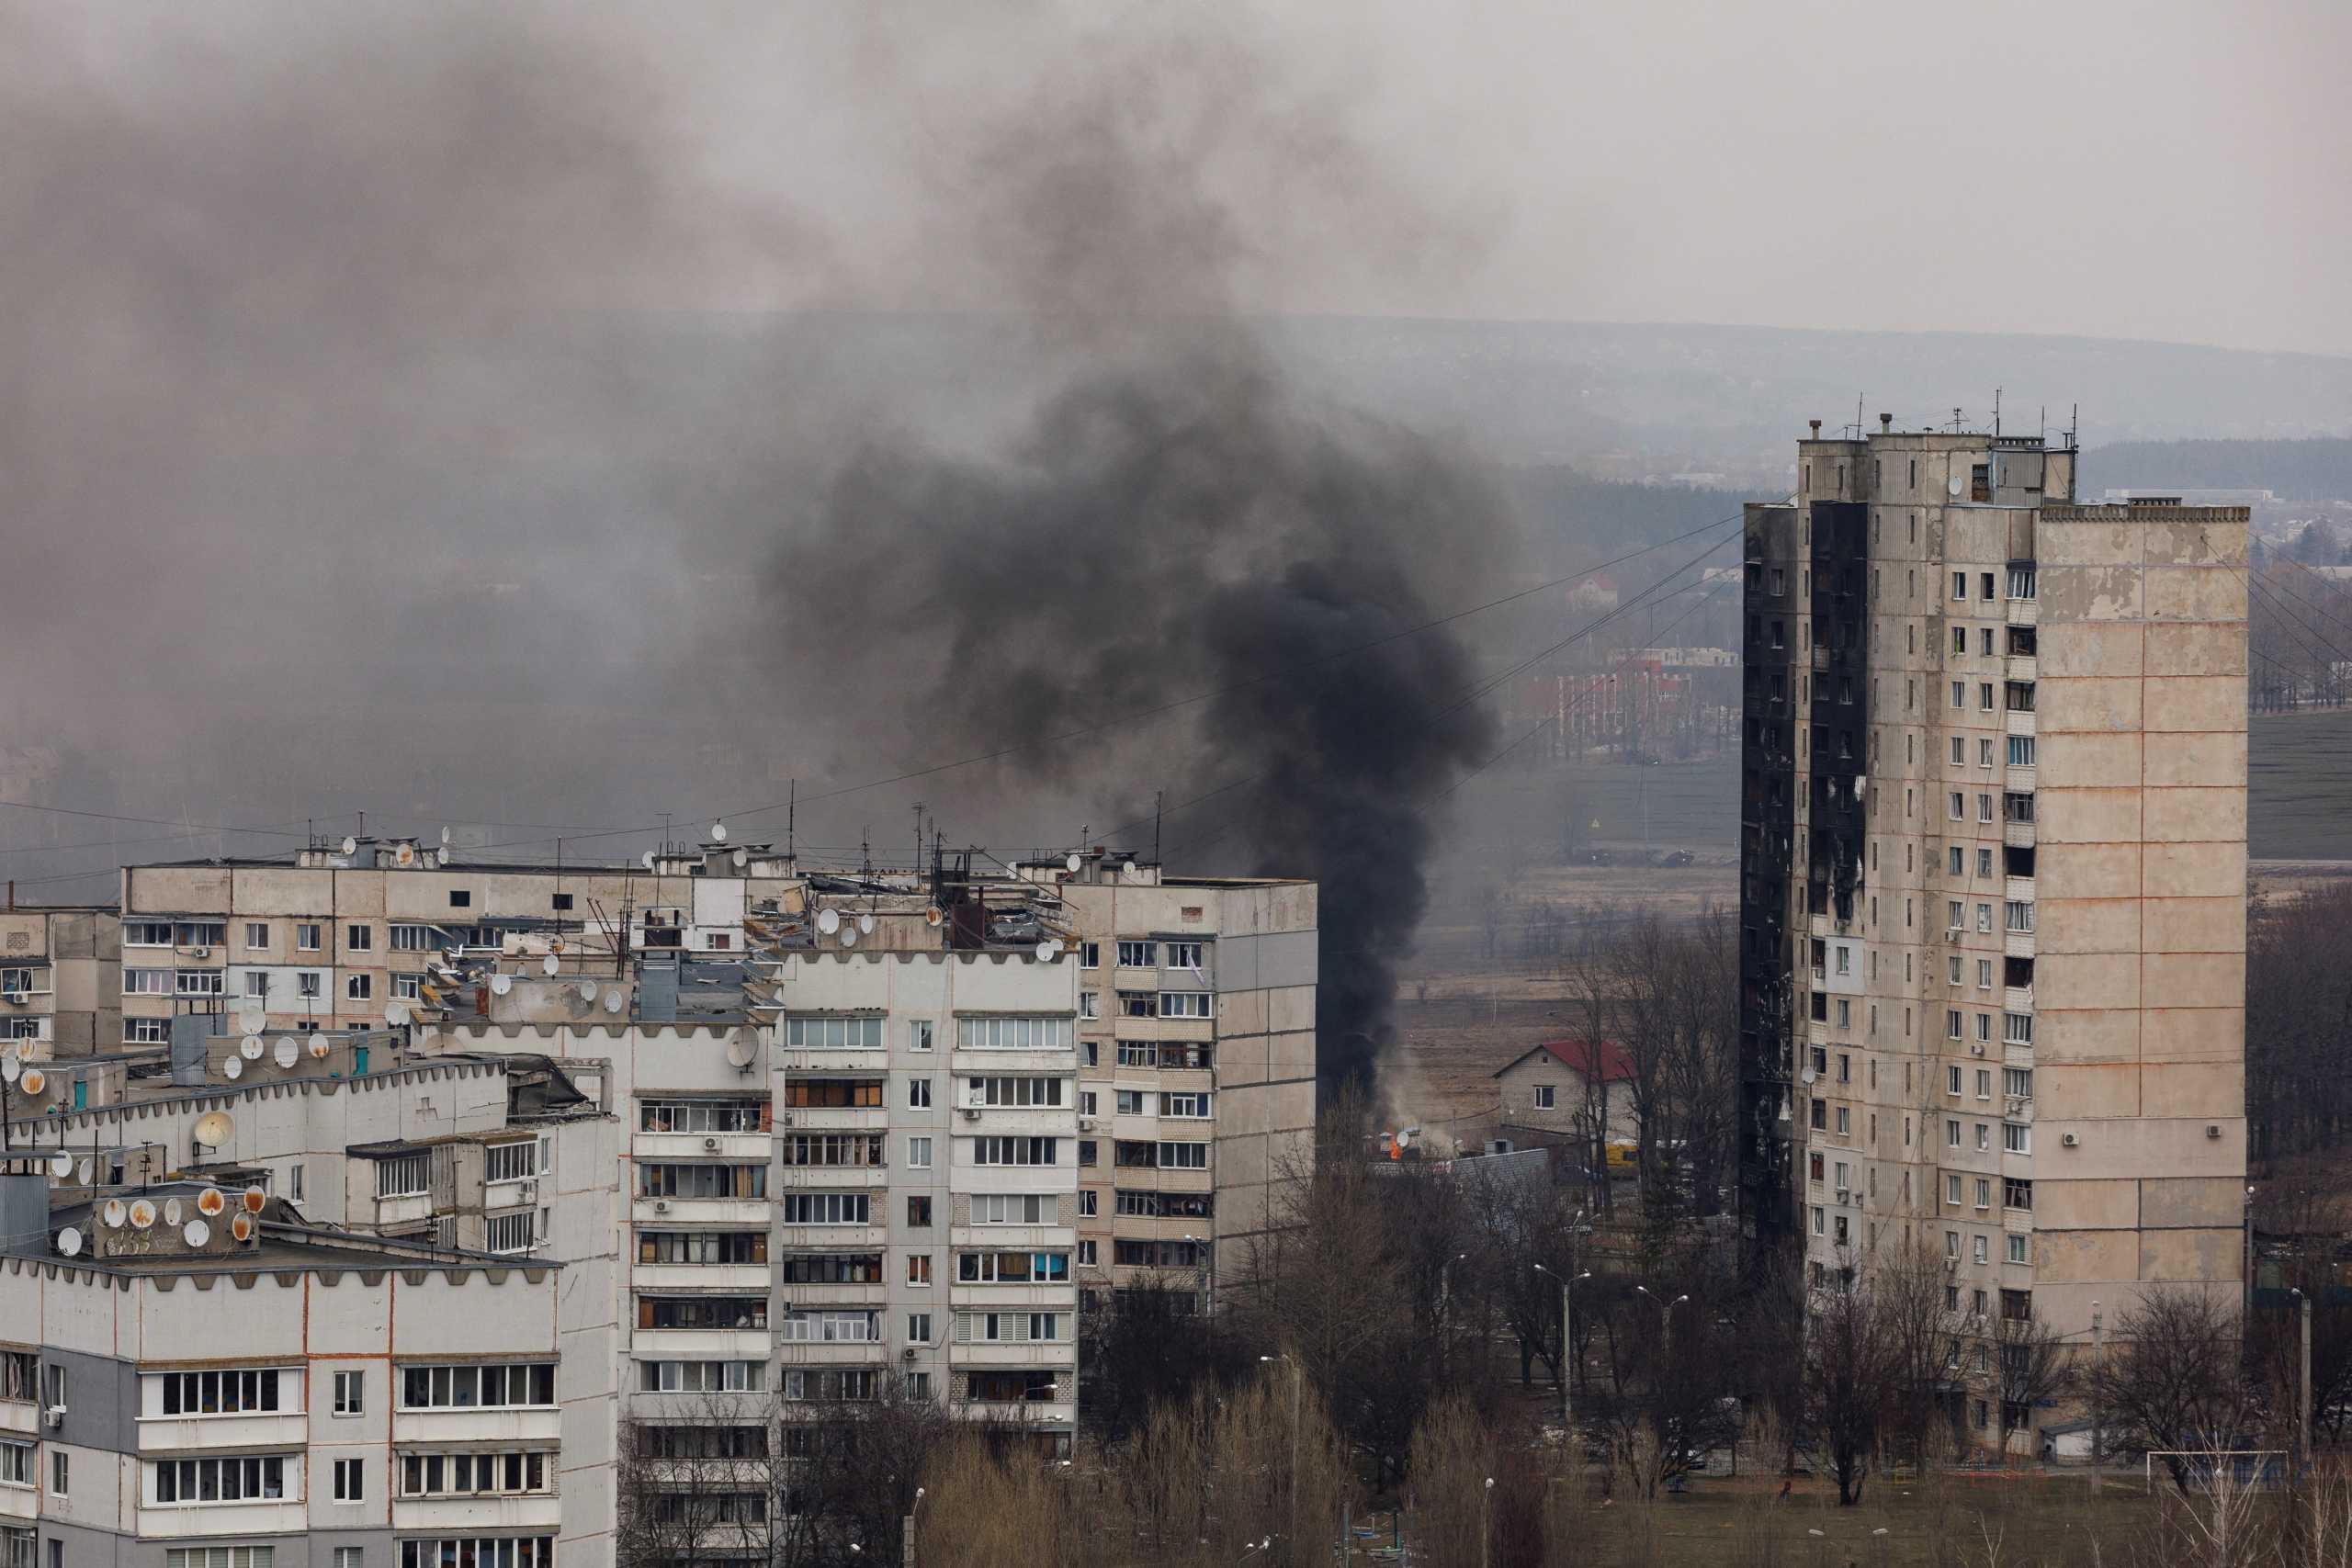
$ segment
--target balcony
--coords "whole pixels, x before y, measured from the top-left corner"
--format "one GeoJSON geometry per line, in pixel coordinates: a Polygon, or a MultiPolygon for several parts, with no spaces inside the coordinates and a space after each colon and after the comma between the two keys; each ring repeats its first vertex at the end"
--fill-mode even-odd
{"type": "Polygon", "coordinates": [[[395,1409],[391,1417],[391,1438],[394,1444],[416,1446],[479,1445],[553,1447],[561,1439],[561,1411],[551,1407],[493,1408],[445,1407],[424,1409],[395,1409]]]}
{"type": "Polygon", "coordinates": [[[2006,931],[2004,935],[2004,954],[2008,957],[2022,958],[2032,958],[2035,954],[2035,934],[2031,931],[2006,931]]]}
{"type": "Polygon", "coordinates": [[[670,1197],[662,1198],[639,1196],[633,1200],[632,1217],[636,1224],[646,1225],[665,1224],[671,1228],[692,1224],[728,1227],[765,1227],[772,1213],[767,1199],[670,1197]]]}
{"type": "Polygon", "coordinates": [[[764,1293],[770,1287],[771,1267],[764,1263],[717,1264],[666,1263],[662,1264],[638,1263],[632,1266],[629,1280],[633,1288],[649,1292],[764,1293]]]}
{"type": "Polygon", "coordinates": [[[2037,680],[2037,656],[2030,654],[2010,654],[2005,658],[2005,681],[2031,682],[2037,680]]]}
{"type": "Polygon", "coordinates": [[[1076,1371],[1076,1352],[1073,1343],[1057,1341],[1038,1343],[1010,1343],[978,1342],[954,1344],[949,1348],[950,1366],[957,1368],[1051,1368],[1076,1371]]]}
{"type": "Polygon", "coordinates": [[[968,1418],[1015,1427],[1052,1428],[1073,1426],[1075,1422],[1075,1405],[1066,1403],[1015,1401],[1001,1402],[969,1401],[956,1407],[968,1418]]]}
{"type": "MultiPolygon", "coordinates": [[[[306,1503],[291,1497],[223,1503],[161,1504],[142,1500],[138,1506],[138,1534],[143,1538],[182,1539],[262,1536],[300,1533],[308,1528],[306,1503]]],[[[298,1455],[288,1457],[287,1484],[290,1492],[300,1490],[295,1473],[301,1461],[298,1455]]]]}
{"type": "Polygon", "coordinates": [[[777,1285],[778,1312],[816,1308],[867,1308],[878,1310],[887,1306],[890,1286],[886,1280],[865,1281],[821,1283],[789,1281],[777,1285]]]}
{"type": "Polygon", "coordinates": [[[2023,987],[2006,987],[2004,1003],[2007,1010],[2018,1013],[2029,1013],[2032,1010],[2034,992],[2030,986],[2023,987]]]}
{"type": "Polygon", "coordinates": [[[560,1500],[553,1493],[517,1496],[474,1496],[435,1498],[394,1498],[391,1507],[391,1528],[400,1531],[430,1531],[452,1535],[478,1534],[481,1529],[556,1530],[561,1523],[560,1500]]]}
{"type": "MultiPolygon", "coordinates": [[[[143,1453],[172,1452],[184,1453],[210,1449],[237,1450],[299,1450],[308,1443],[308,1415],[298,1410],[236,1415],[138,1416],[136,1423],[138,1450],[143,1453]]],[[[294,1374],[281,1375],[280,1384],[287,1384],[294,1374]]]]}
{"type": "Polygon", "coordinates": [[[2029,626],[2038,624],[2038,599],[2010,599],[2007,603],[2007,622],[2010,625],[2029,626]]]}
{"type": "Polygon", "coordinates": [[[786,1368],[829,1367],[865,1367],[876,1365],[892,1353],[885,1339],[878,1337],[865,1340],[803,1341],[777,1341],[775,1348],[779,1364],[786,1368]]]}
{"type": "Polygon", "coordinates": [[[960,1224],[949,1226],[949,1245],[955,1248],[975,1250],[1074,1250],[1076,1227],[1057,1225],[960,1224]]]}
{"type": "MultiPolygon", "coordinates": [[[[771,1135],[761,1132],[710,1133],[639,1133],[632,1134],[631,1154],[639,1160],[670,1160],[722,1157],[743,1163],[764,1163],[773,1154],[771,1135]]],[[[877,1120],[873,1124],[877,1131],[884,1123],[877,1120]]]]}
{"type": "Polygon", "coordinates": [[[2004,711],[2004,733],[2012,736],[2033,736],[2038,733],[2036,726],[2037,713],[2033,710],[2008,709],[2004,711]]]}
{"type": "Polygon", "coordinates": [[[890,1169],[885,1166],[839,1166],[778,1165],[774,1171],[776,1186],[783,1190],[797,1190],[813,1188],[845,1190],[876,1190],[888,1186],[890,1169]]]}
{"type": "MultiPolygon", "coordinates": [[[[2005,768],[2004,790],[2008,793],[2030,794],[2036,790],[2036,770],[2032,765],[2021,766],[2008,766],[2005,768]]],[[[2032,716],[2021,716],[2029,718],[2032,716]]]]}
{"type": "Polygon", "coordinates": [[[949,1303],[953,1308],[976,1311],[1051,1310],[1065,1311],[1074,1310],[1077,1299],[1074,1281],[1046,1283],[949,1283],[949,1303]]]}
{"type": "Polygon", "coordinates": [[[677,1360],[762,1360],[772,1344],[768,1329],[673,1329],[639,1327],[632,1330],[631,1349],[634,1355],[647,1359],[677,1360]]]}
{"type": "Polygon", "coordinates": [[[2030,903],[2035,901],[2035,879],[2031,877],[2012,875],[2006,878],[2006,896],[2007,900],[2030,903]]]}
{"type": "MultiPolygon", "coordinates": [[[[890,1111],[888,1106],[840,1107],[778,1107],[772,1116],[776,1131],[882,1131],[888,1128],[890,1111]]],[[[754,1157],[765,1157],[764,1134],[753,1150],[754,1157]]]]}
{"type": "Polygon", "coordinates": [[[2005,846],[2014,848],[2033,848],[2036,843],[2036,824],[2032,821],[2019,821],[2012,820],[2005,823],[2003,837],[2005,846]]]}

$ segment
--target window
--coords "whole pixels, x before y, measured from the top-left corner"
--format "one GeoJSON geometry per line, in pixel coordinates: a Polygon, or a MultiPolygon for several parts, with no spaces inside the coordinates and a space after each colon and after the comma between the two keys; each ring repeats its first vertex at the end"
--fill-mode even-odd
{"type": "Polygon", "coordinates": [[[786,1256],[780,1263],[780,1279],[787,1284],[880,1284],[884,1280],[882,1254],[876,1253],[854,1254],[814,1253],[786,1256]]]}
{"type": "Polygon", "coordinates": [[[371,997],[371,976],[366,974],[356,974],[346,976],[346,998],[353,1000],[367,1000],[371,997]]]}
{"type": "Polygon", "coordinates": [[[29,1489],[38,1485],[37,1448],[31,1441],[0,1441],[0,1484],[29,1489]]]}
{"type": "Polygon", "coordinates": [[[348,952],[368,952],[372,946],[372,928],[362,924],[353,924],[346,927],[345,948],[348,952]]]}
{"type": "Polygon", "coordinates": [[[638,1196],[647,1198],[754,1199],[766,1197],[766,1165],[639,1163],[638,1196]]]}
{"type": "Polygon", "coordinates": [[[2030,1153],[2030,1124],[2004,1122],[2004,1149],[2006,1153],[2019,1154],[2030,1153]]]}
{"type": "Polygon", "coordinates": [[[1536,1109],[1555,1109],[1555,1086],[1548,1084],[1533,1086],[1532,1096],[1532,1104],[1536,1109]]]}
{"type": "Polygon", "coordinates": [[[360,1502],[364,1496],[364,1475],[363,1461],[356,1458],[334,1460],[332,1477],[332,1498],[337,1502],[360,1502]]]}
{"type": "Polygon", "coordinates": [[[126,995],[161,995],[169,993],[172,987],[171,971],[158,969],[125,968],[123,972],[123,990],[126,995]]]}
{"type": "Polygon", "coordinates": [[[957,1280],[961,1283],[1061,1283],[1069,1279],[1069,1255],[1060,1252],[1008,1251],[1004,1252],[965,1252],[957,1254],[957,1280]]]}
{"type": "Polygon", "coordinates": [[[298,922],[295,927],[296,939],[295,945],[298,951],[320,951],[322,944],[322,925],[317,922],[298,922]]]}
{"type": "Polygon", "coordinates": [[[2004,1179],[2004,1206],[2008,1208],[2030,1212],[2032,1208],[2032,1180],[2012,1178],[2004,1179]]]}
{"type": "Polygon", "coordinates": [[[527,1253],[536,1244],[536,1210],[525,1210],[490,1214],[485,1220],[485,1249],[492,1253],[527,1253]]]}
{"type": "Polygon", "coordinates": [[[929,1286],[932,1281],[932,1255],[925,1253],[910,1254],[907,1259],[907,1283],[911,1286],[929,1286]]]}
{"type": "Polygon", "coordinates": [[[929,1136],[910,1136],[908,1140],[908,1164],[910,1168],[927,1168],[931,1167],[933,1141],[929,1136]]]}
{"type": "Polygon", "coordinates": [[[175,922],[173,928],[173,944],[181,947],[209,946],[225,946],[226,921],[222,920],[198,919],[175,922]]]}
{"type": "Polygon", "coordinates": [[[929,1109],[933,1103],[932,1092],[933,1089],[932,1080],[926,1077],[910,1077],[907,1083],[908,1092],[907,1103],[909,1108],[919,1109],[929,1109]]]}
{"type": "Polygon", "coordinates": [[[1167,944],[1162,966],[1199,971],[1203,966],[1204,948],[1203,943],[1196,942],[1171,942],[1167,944]]]}
{"type": "Polygon", "coordinates": [[[1989,1124],[1978,1122],[1974,1126],[1974,1146],[1980,1152],[1988,1151],[1990,1147],[1990,1133],[1989,1124]]]}
{"type": "Polygon", "coordinates": [[[1951,792],[1949,797],[1949,817],[1955,821],[1963,819],[1965,816],[1965,797],[1962,792],[1951,792]]]}
{"type": "Polygon", "coordinates": [[[167,1043],[169,1037],[169,1026],[167,1019],[130,1019],[125,1021],[125,1043],[130,1044],[167,1043]]]}
{"type": "Polygon", "coordinates": [[[1956,766],[1965,766],[1965,738],[1956,735],[1951,738],[1951,761],[1956,766]]]}
{"type": "Polygon", "coordinates": [[[973,1164],[983,1166],[1053,1166],[1057,1164],[1057,1139],[1051,1137],[983,1136],[973,1139],[973,1164]]]}
{"type": "Polygon", "coordinates": [[[266,922],[249,922],[245,923],[244,945],[249,949],[266,949],[269,944],[269,928],[266,922]]]}
{"type": "Polygon", "coordinates": [[[1948,1205],[1955,1207],[1962,1206],[1963,1200],[1962,1178],[1955,1173],[1948,1173],[1945,1181],[1945,1200],[1948,1205]]]}
{"type": "Polygon", "coordinates": [[[1849,1107],[1841,1105],[1836,1109],[1836,1130],[1838,1135],[1843,1136],[1849,1135],[1850,1132],[1850,1111],[1849,1107]]]}
{"type": "MultiPolygon", "coordinates": [[[[2032,1071],[2029,1068],[2008,1067],[2004,1069],[2004,1093],[2011,1097],[2019,1098],[2030,1098],[2032,1094],[2032,1071]]],[[[2013,1019],[2018,1015],[2006,1015],[2013,1019]]]]}
{"type": "Polygon", "coordinates": [[[1125,967],[1158,967],[1158,943],[1147,941],[1121,941],[1116,943],[1118,965],[1125,967]]]}
{"type": "Polygon", "coordinates": [[[1082,969],[1092,969],[1100,967],[1100,942],[1089,941],[1080,943],[1080,964],[1082,969]]]}
{"type": "Polygon", "coordinates": [[[2031,562],[2021,565],[2012,565],[2007,570],[2007,596],[2011,599],[2034,599],[2036,595],[2036,568],[2031,562]]]}
{"type": "Polygon", "coordinates": [[[876,1017],[791,1018],[784,1021],[785,1043],[787,1048],[812,1049],[881,1049],[883,1019],[876,1017]]]}
{"type": "Polygon", "coordinates": [[[1158,1017],[1158,997],[1151,993],[1120,991],[1118,995],[1120,1016],[1134,1017],[1158,1017]]]}
{"type": "Polygon", "coordinates": [[[1071,1043],[1071,1022],[1069,1019],[1038,1017],[962,1017],[956,1019],[958,1049],[1008,1049],[1068,1050],[1071,1043]]]}
{"type": "Polygon", "coordinates": [[[1079,1190],[1079,1214],[1083,1217],[1092,1217],[1099,1213],[1099,1192],[1097,1189],[1086,1188],[1079,1190]]]}
{"type": "MultiPolygon", "coordinates": [[[[1975,1070],[1974,1077],[1975,1098],[1981,1100],[1990,1100],[1991,1069],[1980,1068],[1975,1070]]],[[[1980,1021],[1987,1015],[1979,1015],[1980,1021]]]]}
{"type": "Polygon", "coordinates": [[[1957,710],[1965,707],[1965,682],[1952,681],[1951,684],[1951,707],[1957,710]]]}
{"type": "MultiPolygon", "coordinates": [[[[541,1494],[551,1489],[553,1469],[548,1453],[529,1451],[447,1453],[402,1453],[400,1457],[400,1494],[406,1498],[541,1494]]],[[[691,1435],[674,1428],[645,1429],[664,1434],[657,1438],[640,1438],[640,1446],[655,1448],[659,1458],[751,1458],[754,1440],[745,1428],[714,1427],[693,1429],[691,1435]]],[[[763,1450],[764,1437],[755,1439],[763,1450]]]]}
{"type": "Polygon", "coordinates": [[[555,1404],[555,1364],[549,1361],[508,1364],[464,1365],[410,1364],[400,1368],[401,1409],[553,1407],[555,1404]]]}
{"type": "Polygon", "coordinates": [[[1211,997],[1207,992],[1174,992],[1161,994],[1159,998],[1159,1011],[1161,1017],[1205,1019],[1211,1016],[1211,997]]]}
{"type": "Polygon", "coordinates": [[[909,1049],[919,1052],[929,1052],[934,1049],[934,1021],[930,1020],[913,1020],[909,1022],[909,1049]]]}
{"type": "Polygon", "coordinates": [[[1947,1016],[1948,1022],[1947,1037],[1953,1040],[1963,1039],[1964,1015],[1959,1010],[1948,1010],[1947,1016]]]}
{"type": "Polygon", "coordinates": [[[356,1416],[364,1413],[365,1371],[338,1371],[333,1374],[333,1416],[339,1417],[356,1416]]]}
{"type": "Polygon", "coordinates": [[[1990,738],[1979,738],[1978,766],[1988,769],[1994,765],[1994,755],[1993,743],[1990,738]]]}
{"type": "Polygon", "coordinates": [[[1815,1235],[1825,1235],[1826,1230],[1826,1213],[1824,1208],[1816,1205],[1812,1209],[1813,1231],[1815,1235]]]}
{"type": "Polygon", "coordinates": [[[1945,1235],[1947,1258],[1958,1258],[1961,1251],[1961,1237],[1959,1232],[1948,1230],[1945,1235]]]}
{"type": "MultiPolygon", "coordinates": [[[[153,1502],[159,1505],[206,1505],[285,1498],[285,1459],[277,1454],[158,1461],[152,1467],[153,1502]]],[[[356,1460],[337,1462],[336,1485],[343,1484],[342,1465],[357,1463],[356,1460]]]]}
{"type": "Polygon", "coordinates": [[[1058,1107],[1064,1103],[1064,1080],[1057,1077],[974,1077],[967,1079],[967,1104],[998,1107],[1058,1107]]]}
{"type": "Polygon", "coordinates": [[[1100,995],[1091,989],[1079,994],[1079,1017],[1082,1020],[1094,1020],[1100,1017],[1100,995]]]}
{"type": "Polygon", "coordinates": [[[1964,601],[1967,597],[1967,572],[1955,570],[1951,574],[1951,599],[1955,601],[1964,601]]]}
{"type": "Polygon", "coordinates": [[[1990,959],[1979,959],[1976,967],[1976,983],[1979,989],[1990,989],[1992,986],[1992,964],[1990,959]]]}
{"type": "Polygon", "coordinates": [[[760,1392],[765,1388],[766,1365],[760,1361],[729,1360],[673,1360],[640,1362],[640,1390],[651,1393],[760,1392]]]}
{"type": "Polygon", "coordinates": [[[2007,903],[2007,915],[2006,929],[2010,931],[2022,932],[2031,932],[2034,929],[2034,906],[2031,902],[2012,900],[2007,903]]]}
{"type": "Polygon", "coordinates": [[[1946,1119],[1947,1147],[1959,1148],[1962,1146],[1962,1123],[1957,1119],[1946,1119]]]}
{"type": "Polygon", "coordinates": [[[839,1078],[794,1078],[786,1082],[782,1102],[786,1108],[835,1109],[884,1107],[886,1080],[879,1078],[859,1079],[839,1078]]]}
{"type": "Polygon", "coordinates": [[[1979,1232],[1972,1236],[1972,1261],[1978,1265],[1984,1265],[1989,1262],[1988,1237],[1984,1235],[1979,1232]]]}
{"type": "Polygon", "coordinates": [[[224,974],[219,970],[180,970],[175,974],[175,991],[177,996],[219,997],[224,995],[224,974]]]}
{"type": "Polygon", "coordinates": [[[471,899],[470,890],[453,889],[448,892],[448,906],[453,908],[463,908],[470,907],[471,899]]]}
{"type": "Polygon", "coordinates": [[[390,994],[394,998],[413,1000],[421,998],[422,975],[397,972],[390,976],[390,994]]]}
{"type": "Polygon", "coordinates": [[[1989,1179],[1980,1178],[1974,1179],[1975,1207],[1981,1210],[1989,1208],[1991,1201],[1989,1179]]]}
{"type": "Polygon", "coordinates": [[[2007,1236],[2007,1262],[2013,1264],[2025,1264],[2029,1262],[2028,1237],[2021,1234],[2011,1234],[2007,1236]]]}
{"type": "Polygon", "coordinates": [[[1079,1244],[1079,1261],[1081,1266],[1093,1267],[1098,1265],[1098,1253],[1097,1243],[1093,1240],[1081,1240],[1079,1244]]]}
{"type": "Polygon", "coordinates": [[[322,976],[319,972],[311,971],[298,972],[298,998],[317,999],[322,998],[322,976]]]}
{"type": "Polygon", "coordinates": [[[709,1100],[672,1101],[646,1100],[639,1103],[639,1130],[660,1133],[755,1133],[763,1130],[765,1106],[761,1100],[709,1100]]]}
{"type": "MultiPolygon", "coordinates": [[[[266,998],[268,994],[270,976],[266,970],[248,970],[243,976],[243,994],[252,997],[266,998]]],[[[7,989],[5,972],[0,972],[0,990],[7,989]]]]}
{"type": "Polygon", "coordinates": [[[574,895],[568,893],[556,893],[551,896],[551,908],[557,911],[571,911],[574,907],[574,895]]]}
{"type": "Polygon", "coordinates": [[[2007,765],[2030,767],[2036,764],[2036,737],[2028,735],[2012,735],[2007,738],[2007,765]]]}
{"type": "Polygon", "coordinates": [[[971,1197],[971,1224],[1038,1224],[1055,1223],[1056,1216],[1049,1196],[1042,1194],[976,1194],[971,1197]]]}
{"type": "Polygon", "coordinates": [[[1951,651],[1954,656],[1965,656],[1967,649],[1967,635],[1965,626],[1955,626],[1951,629],[1951,651]]]}
{"type": "Polygon", "coordinates": [[[401,1558],[399,1568],[447,1568],[449,1564],[472,1563],[478,1568],[554,1568],[553,1537],[540,1536],[517,1539],[404,1539],[400,1541],[401,1558]]]}
{"type": "Polygon", "coordinates": [[[867,1193],[824,1192],[786,1193],[778,1202],[778,1223],[790,1225],[864,1225],[870,1223],[870,1197],[867,1193]]]}
{"type": "Polygon", "coordinates": [[[932,1224],[932,1199],[926,1195],[911,1195],[907,1198],[906,1212],[906,1224],[910,1228],[928,1228],[932,1224]]]}
{"type": "Polygon", "coordinates": [[[1208,1119],[1212,1113],[1211,1096],[1205,1092],[1193,1093],[1170,1092],[1162,1095],[1161,1114],[1167,1117],[1182,1119],[1208,1119]]]}
{"type": "Polygon", "coordinates": [[[537,1175],[537,1142],[534,1139],[489,1145],[485,1147],[485,1181],[489,1183],[516,1181],[537,1175]]]}
{"type": "Polygon", "coordinates": [[[127,920],[122,924],[122,945],[168,947],[172,945],[172,927],[169,921],[127,920]]]}

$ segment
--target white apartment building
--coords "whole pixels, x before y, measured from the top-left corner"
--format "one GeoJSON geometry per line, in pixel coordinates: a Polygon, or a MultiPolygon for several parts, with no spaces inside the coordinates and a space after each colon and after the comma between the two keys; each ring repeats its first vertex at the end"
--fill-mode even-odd
{"type": "MultiPolygon", "coordinates": [[[[2243,1280],[2246,510],[2137,497],[2127,506],[2075,504],[2073,448],[1968,431],[1897,432],[1885,421],[1866,437],[1802,441],[1796,501],[1748,508],[1743,829],[1744,1213],[1758,1236],[1792,1238],[1815,1271],[1869,1264],[1892,1246],[1925,1247],[1945,1260],[1947,1309],[1956,1339],[1985,1338],[2006,1319],[2082,1339],[2098,1303],[2111,1314],[2153,1285],[2206,1291],[2234,1304],[2243,1280]]],[[[1999,1390],[1962,1371],[1950,1392],[1975,1428],[1995,1427],[1999,1390]]]]}

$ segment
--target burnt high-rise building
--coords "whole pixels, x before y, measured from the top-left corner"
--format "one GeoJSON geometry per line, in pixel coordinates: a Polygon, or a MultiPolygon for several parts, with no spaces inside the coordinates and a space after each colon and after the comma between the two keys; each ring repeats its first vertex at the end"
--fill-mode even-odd
{"type": "MultiPolygon", "coordinates": [[[[2076,503],[2073,444],[1955,430],[1899,432],[1883,415],[1879,429],[1800,441],[1795,498],[1747,508],[1742,835],[1742,1219],[1759,1244],[1801,1255],[1815,1278],[1919,1248],[1942,1260],[1950,1325],[1958,1340],[1996,1338],[2001,1319],[2045,1322],[2063,1336],[2086,1333],[2096,1302],[2113,1314],[2154,1284],[2210,1290],[2234,1303],[2243,1273],[2246,510],[2137,498],[2125,506],[2076,503]]],[[[1964,1419],[1997,1417],[1998,1388],[1962,1367],[1950,1393],[1964,1419]]]]}

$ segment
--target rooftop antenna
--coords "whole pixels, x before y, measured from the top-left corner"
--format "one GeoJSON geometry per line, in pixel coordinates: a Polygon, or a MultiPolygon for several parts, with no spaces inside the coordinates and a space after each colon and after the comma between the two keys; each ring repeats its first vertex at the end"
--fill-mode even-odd
{"type": "Polygon", "coordinates": [[[787,808],[787,862],[797,864],[796,841],[797,816],[797,778],[789,781],[787,808]]]}
{"type": "Polygon", "coordinates": [[[672,834],[672,812],[662,812],[662,853],[666,855],[669,852],[672,834]]]}
{"type": "Polygon", "coordinates": [[[923,828],[923,804],[919,801],[913,804],[912,809],[914,821],[914,839],[916,856],[915,864],[920,868],[924,836],[923,828]]]}
{"type": "Polygon", "coordinates": [[[364,840],[367,834],[364,810],[360,810],[356,814],[357,822],[356,836],[364,840]]]}
{"type": "Polygon", "coordinates": [[[1865,393],[1858,391],[1857,400],[1857,413],[1853,427],[1856,439],[1860,439],[1864,432],[1863,421],[1864,417],[1865,393]]]}
{"type": "Polygon", "coordinates": [[[1959,407],[1955,406],[1952,411],[1953,419],[1952,423],[1952,433],[1956,434],[1960,433],[1962,427],[1962,410],[1959,407]]]}
{"type": "Polygon", "coordinates": [[[1993,410],[1994,435],[1997,441],[2001,433],[2001,417],[2002,388],[1996,386],[1993,410]]]}
{"type": "Polygon", "coordinates": [[[1161,836],[1163,818],[1164,792],[1163,788],[1155,792],[1155,804],[1153,853],[1154,864],[1159,864],[1161,858],[1161,836]]]}

